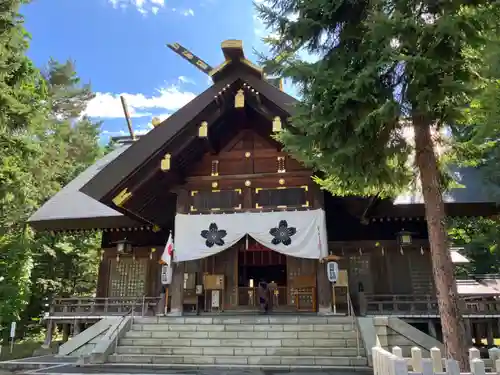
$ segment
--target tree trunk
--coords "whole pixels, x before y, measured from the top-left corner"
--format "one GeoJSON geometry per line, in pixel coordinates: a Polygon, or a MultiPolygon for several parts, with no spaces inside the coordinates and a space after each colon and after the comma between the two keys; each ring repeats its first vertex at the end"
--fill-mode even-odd
{"type": "Polygon", "coordinates": [[[445,221],[446,217],[439,180],[438,164],[430,129],[430,123],[420,116],[414,116],[413,121],[415,136],[416,158],[416,164],[420,173],[429,238],[433,272],[442,327],[443,339],[447,358],[452,358],[458,361],[462,371],[468,371],[468,352],[465,328],[459,307],[459,302],[456,283],[454,275],[454,268],[449,250],[445,221]]]}

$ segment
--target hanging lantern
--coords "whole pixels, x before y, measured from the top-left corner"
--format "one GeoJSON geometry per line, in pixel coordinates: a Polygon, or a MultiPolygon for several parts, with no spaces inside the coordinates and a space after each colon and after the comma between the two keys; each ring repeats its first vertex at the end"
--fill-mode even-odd
{"type": "Polygon", "coordinates": [[[208,137],[208,123],[205,121],[203,121],[200,125],[198,132],[198,136],[201,138],[205,138],[208,137]]]}
{"type": "Polygon", "coordinates": [[[171,154],[169,154],[167,153],[161,161],[161,169],[162,171],[166,171],[170,170],[171,166],[171,154]]]}
{"type": "Polygon", "coordinates": [[[118,240],[120,241],[115,242],[117,254],[127,254],[132,253],[133,248],[132,247],[132,243],[130,242],[125,238],[122,240],[118,240]]]}
{"type": "Polygon", "coordinates": [[[412,244],[412,233],[404,230],[403,228],[403,230],[398,233],[397,232],[398,237],[398,241],[401,247],[402,246],[407,246],[412,244]]]}
{"type": "Polygon", "coordinates": [[[243,90],[241,89],[239,89],[236,94],[235,97],[235,105],[234,103],[235,108],[244,108],[245,103],[245,99],[243,90]]]}
{"type": "Polygon", "coordinates": [[[150,256],[149,257],[151,261],[153,258],[153,253],[157,252],[156,251],[156,248],[151,248],[150,252],[150,256]]]}
{"type": "Polygon", "coordinates": [[[116,259],[117,264],[120,260],[120,254],[117,254],[116,259]]]}
{"type": "Polygon", "coordinates": [[[275,116],[272,123],[272,131],[275,132],[280,132],[282,129],[282,124],[281,120],[279,116],[275,116]]]}

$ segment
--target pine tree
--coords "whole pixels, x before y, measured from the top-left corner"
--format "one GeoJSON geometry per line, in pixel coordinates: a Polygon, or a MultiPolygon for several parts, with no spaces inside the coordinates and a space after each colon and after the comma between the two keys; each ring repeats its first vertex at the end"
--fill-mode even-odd
{"type": "Polygon", "coordinates": [[[260,17],[274,34],[266,39],[271,55],[264,62],[267,70],[290,78],[301,90],[302,102],[296,110],[289,129],[278,136],[289,152],[307,165],[322,173],[315,181],[334,194],[391,197],[407,188],[410,182],[419,178],[425,205],[433,270],[447,356],[458,360],[463,370],[468,362],[464,326],[459,309],[458,297],[448,245],[442,189],[441,163],[436,152],[437,141],[435,135],[446,126],[462,120],[464,109],[481,86],[478,68],[484,65],[480,53],[490,41],[486,39],[493,24],[499,24],[498,3],[478,0],[473,2],[454,0],[444,2],[395,0],[365,2],[345,0],[271,0],[257,6],[260,17]],[[316,62],[307,62],[300,58],[304,50],[319,57],[316,62]],[[413,134],[413,143],[405,136],[406,128],[413,134]]]}

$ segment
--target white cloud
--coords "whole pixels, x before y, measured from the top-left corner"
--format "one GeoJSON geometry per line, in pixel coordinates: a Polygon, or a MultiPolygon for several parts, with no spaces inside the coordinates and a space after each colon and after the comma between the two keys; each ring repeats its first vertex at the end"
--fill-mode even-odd
{"type": "Polygon", "coordinates": [[[107,0],[114,8],[126,9],[132,7],[142,14],[145,15],[149,13],[157,14],[160,10],[160,9],[165,7],[165,0],[107,0]]]}
{"type": "Polygon", "coordinates": [[[190,8],[190,9],[185,10],[181,11],[181,14],[185,16],[194,16],[194,10],[190,8]]]}
{"type": "Polygon", "coordinates": [[[191,78],[184,76],[179,76],[178,79],[179,82],[185,84],[195,84],[195,83],[191,78]]]}
{"type": "Polygon", "coordinates": [[[152,117],[151,110],[157,110],[174,111],[180,108],[192,100],[196,95],[194,92],[182,91],[176,86],[169,87],[157,90],[157,95],[147,97],[143,94],[135,94],[125,93],[121,94],[105,93],[97,93],[95,98],[90,101],[85,111],[85,115],[96,118],[121,118],[124,116],[120,98],[122,94],[125,98],[128,109],[131,117],[152,117]]]}
{"type": "Polygon", "coordinates": [[[184,16],[194,16],[194,10],[190,8],[186,9],[182,8],[177,8],[173,7],[175,8],[171,8],[171,11],[175,13],[179,13],[184,16]]]}

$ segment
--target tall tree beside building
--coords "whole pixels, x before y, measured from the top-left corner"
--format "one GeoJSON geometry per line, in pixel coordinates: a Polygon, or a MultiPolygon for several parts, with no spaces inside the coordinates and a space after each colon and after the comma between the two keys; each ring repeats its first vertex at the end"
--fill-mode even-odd
{"type": "Polygon", "coordinates": [[[100,243],[98,234],[82,235],[62,235],[55,237],[40,233],[35,234],[26,225],[26,221],[37,208],[105,152],[99,145],[99,125],[80,115],[93,95],[89,86],[80,83],[72,62],[60,63],[51,60],[43,76],[26,55],[29,40],[18,11],[22,1],[7,0],[0,2],[0,277],[0,331],[5,342],[8,338],[8,327],[10,322],[21,319],[22,324],[18,324],[19,329],[29,329],[31,322],[43,313],[43,297],[53,294],[69,295],[90,294],[94,290],[100,243]]]}
{"type": "MultiPolygon", "coordinates": [[[[104,147],[99,146],[100,123],[92,121],[82,115],[88,103],[94,96],[90,86],[82,83],[75,70],[75,63],[69,60],[63,63],[51,59],[43,73],[46,84],[48,96],[48,118],[42,127],[36,129],[37,138],[45,151],[40,155],[38,169],[44,173],[45,181],[38,188],[40,192],[40,204],[49,199],[85,169],[104,154],[104,147]]],[[[34,319],[43,312],[45,300],[55,295],[65,297],[91,295],[95,290],[98,263],[100,258],[100,237],[98,233],[50,235],[43,233],[37,235],[32,245],[34,250],[33,257],[34,265],[31,278],[33,285],[29,306],[21,316],[27,330],[36,330],[41,328],[34,319]]]]}
{"type": "Polygon", "coordinates": [[[325,174],[316,181],[324,188],[338,195],[376,195],[390,197],[406,188],[411,181],[419,177],[425,204],[433,269],[447,355],[458,360],[462,368],[466,368],[468,360],[464,326],[459,309],[457,290],[448,245],[442,189],[441,163],[437,155],[435,134],[447,124],[456,123],[479,85],[478,67],[484,64],[478,52],[486,46],[485,33],[498,19],[498,4],[485,1],[420,2],[401,0],[366,2],[308,0],[272,0],[256,6],[261,18],[273,33],[266,41],[272,54],[265,62],[266,69],[289,78],[300,87],[303,100],[291,122],[293,128],[278,135],[287,150],[300,160],[325,174]],[[309,62],[299,58],[304,51],[317,55],[317,62],[309,62]],[[408,142],[405,133],[406,126],[413,135],[413,142],[408,142]]]}
{"type": "Polygon", "coordinates": [[[42,121],[46,112],[42,102],[45,97],[44,83],[41,76],[29,58],[25,56],[28,44],[27,34],[23,27],[22,18],[18,13],[21,1],[17,0],[0,1],[0,274],[2,278],[0,282],[0,330],[13,320],[17,319],[28,301],[30,290],[30,279],[33,262],[31,249],[28,245],[30,233],[25,230],[24,221],[37,205],[38,192],[31,188],[36,185],[35,176],[31,173],[38,159],[39,149],[30,135],[31,128],[42,121]]]}

